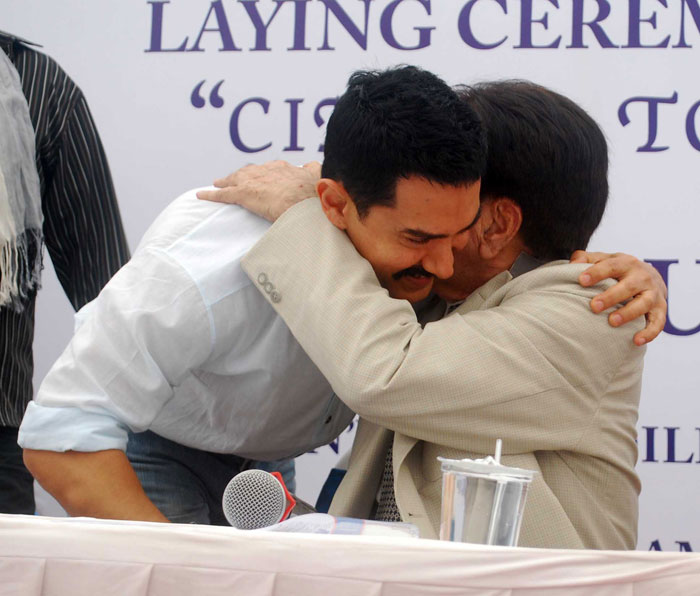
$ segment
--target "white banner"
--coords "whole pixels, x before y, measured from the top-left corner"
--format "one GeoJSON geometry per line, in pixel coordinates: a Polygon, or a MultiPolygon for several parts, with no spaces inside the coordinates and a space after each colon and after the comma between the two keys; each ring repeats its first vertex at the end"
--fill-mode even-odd
{"type": "MultiPolygon", "coordinates": [[[[297,163],[321,159],[319,148],[334,98],[341,93],[353,70],[411,63],[432,70],[453,84],[500,78],[527,78],[566,94],[590,112],[607,133],[611,158],[611,197],[606,215],[591,244],[592,249],[625,251],[654,262],[668,280],[670,313],[666,332],[648,348],[639,426],[639,470],[643,483],[638,549],[700,550],[700,518],[694,511],[700,468],[700,361],[700,237],[698,233],[700,181],[700,0],[100,0],[1,0],[3,29],[41,44],[81,86],[88,99],[109,158],[127,232],[132,248],[158,212],[187,188],[204,185],[246,163],[281,158],[297,163]]],[[[56,283],[47,275],[40,295],[37,328],[35,382],[39,381],[68,341],[72,324],[69,307],[56,283]]],[[[350,447],[350,435],[342,435],[338,444],[301,459],[299,466],[300,495],[312,501],[337,451],[350,447]]]]}

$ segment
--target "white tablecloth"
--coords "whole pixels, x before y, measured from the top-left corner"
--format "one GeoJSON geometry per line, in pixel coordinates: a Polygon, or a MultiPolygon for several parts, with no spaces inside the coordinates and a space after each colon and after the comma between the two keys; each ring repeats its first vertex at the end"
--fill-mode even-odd
{"type": "Polygon", "coordinates": [[[217,527],[116,522],[77,519],[0,515],[0,595],[27,596],[166,596],[191,595],[252,596],[435,596],[439,595],[544,596],[648,596],[700,594],[700,555],[689,553],[569,551],[472,546],[427,540],[354,536],[252,533],[217,527]]]}

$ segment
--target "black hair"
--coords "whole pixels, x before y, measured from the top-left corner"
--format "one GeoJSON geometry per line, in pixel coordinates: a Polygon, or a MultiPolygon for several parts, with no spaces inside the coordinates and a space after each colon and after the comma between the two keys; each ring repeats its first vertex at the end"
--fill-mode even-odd
{"type": "Polygon", "coordinates": [[[481,117],[488,141],[487,167],[481,183],[481,199],[485,200],[508,197],[521,207],[523,215],[521,236],[526,246],[537,257],[544,259],[567,259],[574,250],[586,248],[590,237],[601,221],[608,197],[607,169],[608,165],[607,145],[604,134],[596,123],[581,107],[562,95],[528,81],[506,80],[456,88],[457,92],[481,117]]]}
{"type": "Polygon", "coordinates": [[[394,205],[396,184],[399,179],[414,175],[442,185],[461,186],[476,182],[484,172],[486,156],[485,138],[478,118],[471,107],[460,99],[454,90],[434,74],[413,66],[402,66],[383,71],[358,71],[351,75],[346,91],[338,100],[327,126],[322,176],[341,181],[362,218],[373,205],[394,205]]]}

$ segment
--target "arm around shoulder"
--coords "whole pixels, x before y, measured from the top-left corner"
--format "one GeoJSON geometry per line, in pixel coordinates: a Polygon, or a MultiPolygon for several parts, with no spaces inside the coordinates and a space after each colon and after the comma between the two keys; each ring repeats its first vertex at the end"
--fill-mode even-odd
{"type": "Polygon", "coordinates": [[[359,256],[346,236],[327,222],[319,207],[310,202],[293,208],[275,224],[247,256],[242,265],[256,285],[268,281],[276,287],[277,301],[269,300],[342,400],[362,417],[399,433],[472,452],[488,453],[499,436],[520,437],[516,448],[525,450],[573,448],[588,427],[617,364],[635,348],[628,331],[609,327],[606,320],[590,312],[588,305],[590,289],[579,288],[573,270],[563,277],[563,271],[541,272],[533,285],[516,279],[519,290],[498,301],[493,287],[484,293],[482,303],[421,328],[409,303],[389,298],[379,285],[370,264],[359,256]],[[292,253],[295,258],[279,258],[292,253]],[[544,421],[543,411],[551,415],[544,421]]]}

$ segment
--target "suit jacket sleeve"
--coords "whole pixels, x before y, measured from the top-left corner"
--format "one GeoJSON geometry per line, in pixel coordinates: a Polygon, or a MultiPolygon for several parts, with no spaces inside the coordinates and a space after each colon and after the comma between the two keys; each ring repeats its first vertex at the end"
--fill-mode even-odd
{"type": "Polygon", "coordinates": [[[548,286],[505,298],[498,307],[451,315],[422,329],[408,301],[391,299],[379,285],[370,264],[359,256],[345,234],[327,222],[317,200],[307,200],[286,213],[244,259],[243,267],[260,289],[262,280],[275,285],[278,300],[270,300],[271,292],[262,291],[342,399],[351,408],[370,421],[415,438],[476,453],[491,453],[496,438],[503,437],[510,452],[574,448],[593,422],[606,389],[632,346],[632,331],[609,328],[606,317],[590,314],[587,301],[599,290],[584,290],[575,283],[576,269],[563,291],[548,286]]]}

